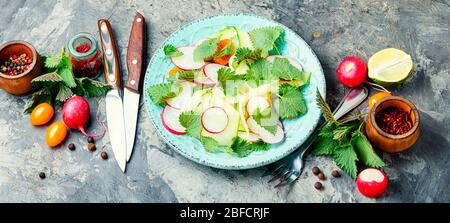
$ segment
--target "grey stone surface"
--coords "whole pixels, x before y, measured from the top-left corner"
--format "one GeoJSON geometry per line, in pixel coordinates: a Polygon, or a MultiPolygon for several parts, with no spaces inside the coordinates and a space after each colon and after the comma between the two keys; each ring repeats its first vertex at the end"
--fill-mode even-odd
{"type": "MultiPolygon", "coordinates": [[[[324,183],[325,190],[318,192],[312,187],[316,179],[308,170],[316,164],[328,174],[337,167],[329,158],[307,157],[306,170],[299,181],[291,187],[275,189],[262,178],[263,168],[243,171],[225,171],[202,166],[187,160],[169,148],[158,136],[147,115],[145,108],[141,103],[136,147],[126,174],[122,174],[114,159],[102,160],[99,153],[104,150],[112,155],[108,134],[97,143],[98,150],[92,153],[86,149],[86,138],[72,130],[64,146],[56,149],[47,148],[45,141],[45,127],[34,127],[29,124],[29,116],[21,113],[30,96],[16,97],[0,92],[0,202],[450,202],[450,148],[449,144],[450,114],[449,72],[450,32],[450,1],[408,1],[404,0],[332,1],[321,0],[309,1],[262,1],[226,0],[214,1],[168,0],[160,1],[126,0],[111,1],[89,0],[85,1],[53,0],[40,1],[24,0],[0,0],[0,43],[17,39],[29,41],[43,54],[56,53],[71,36],[79,32],[97,33],[96,21],[100,18],[110,18],[118,43],[123,70],[131,22],[136,10],[142,12],[147,19],[149,35],[147,54],[149,58],[165,38],[185,23],[198,18],[225,12],[247,12],[273,19],[286,25],[301,35],[311,46],[318,55],[326,74],[328,100],[333,106],[344,95],[344,88],[336,79],[335,70],[340,60],[349,55],[356,55],[366,59],[378,50],[388,47],[400,48],[411,54],[417,73],[402,86],[393,89],[393,93],[410,99],[419,107],[422,120],[422,136],[412,150],[399,154],[382,154],[388,166],[386,170],[390,178],[390,185],[386,194],[381,198],[373,200],[362,197],[358,192],[353,181],[347,176],[337,179],[328,178],[324,183]],[[76,151],[69,151],[66,147],[69,141],[77,145],[76,151]],[[39,171],[45,171],[48,177],[42,181],[38,176],[39,171]],[[311,34],[316,31],[321,32],[321,37],[315,40],[311,34]]],[[[90,101],[93,118],[99,110],[99,118],[104,121],[104,99],[99,98],[99,108],[95,99],[90,101]]],[[[100,132],[98,126],[91,124],[88,128],[90,132],[100,132]]],[[[57,108],[57,119],[60,119],[61,108],[57,108]]]]}

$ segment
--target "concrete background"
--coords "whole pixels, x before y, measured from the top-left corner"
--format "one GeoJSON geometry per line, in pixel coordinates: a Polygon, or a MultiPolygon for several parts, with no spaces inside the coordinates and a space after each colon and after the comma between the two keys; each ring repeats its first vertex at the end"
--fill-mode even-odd
{"type": "MultiPolygon", "coordinates": [[[[97,19],[109,18],[114,29],[121,56],[122,69],[125,68],[125,56],[132,20],[136,10],[142,12],[148,23],[149,38],[147,54],[149,58],[166,37],[184,24],[195,19],[226,12],[243,12],[252,13],[275,20],[293,29],[308,42],[319,57],[327,77],[327,97],[330,104],[335,106],[344,93],[344,88],[336,79],[335,70],[340,60],[349,55],[359,56],[367,60],[372,54],[384,48],[393,47],[402,49],[412,55],[417,73],[402,86],[392,89],[393,93],[412,100],[420,110],[422,125],[422,136],[412,150],[399,154],[383,154],[382,158],[387,164],[386,171],[391,180],[387,193],[377,200],[364,198],[358,192],[353,181],[347,175],[338,179],[328,178],[324,182],[324,191],[317,191],[312,187],[316,179],[308,169],[317,164],[328,175],[336,167],[329,158],[307,157],[306,170],[297,183],[291,187],[275,189],[262,178],[263,168],[244,171],[224,171],[198,165],[177,154],[161,141],[141,104],[136,146],[126,174],[122,174],[114,159],[102,160],[99,153],[104,150],[112,156],[108,134],[97,144],[98,150],[92,153],[87,150],[85,137],[76,132],[71,132],[65,144],[57,149],[49,149],[45,142],[45,127],[36,128],[29,125],[29,116],[21,113],[30,96],[16,97],[0,92],[0,202],[450,202],[450,196],[450,148],[449,144],[450,108],[450,64],[449,60],[450,44],[450,1],[414,1],[380,0],[358,1],[343,0],[279,1],[231,0],[209,1],[173,0],[155,1],[133,0],[103,1],[98,0],[76,1],[62,1],[0,0],[0,43],[16,39],[30,41],[41,54],[57,53],[70,37],[79,32],[97,33],[97,19]],[[72,141],[78,148],[71,152],[66,147],[72,141]],[[44,181],[37,176],[42,170],[48,175],[44,181]],[[312,34],[317,31],[321,33],[320,38],[314,38],[312,34]]],[[[105,120],[103,98],[91,100],[92,118],[99,109],[101,120],[105,120]],[[100,100],[98,110],[96,100],[100,100]]],[[[91,124],[89,132],[98,132],[99,128],[91,124]]],[[[57,112],[58,120],[61,113],[59,108],[57,112]]]]}

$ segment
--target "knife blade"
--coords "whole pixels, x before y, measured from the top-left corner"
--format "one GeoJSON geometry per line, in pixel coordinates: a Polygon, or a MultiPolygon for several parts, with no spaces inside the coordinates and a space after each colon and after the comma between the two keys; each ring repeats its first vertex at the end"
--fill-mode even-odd
{"type": "Polygon", "coordinates": [[[126,134],[127,162],[129,161],[133,150],[135,139],[136,128],[139,108],[140,92],[140,83],[142,74],[143,62],[143,53],[145,37],[145,21],[143,16],[138,11],[134,18],[129,40],[126,63],[128,71],[128,78],[124,90],[124,113],[126,134]]]}
{"type": "Polygon", "coordinates": [[[121,96],[122,92],[121,87],[121,77],[117,50],[115,41],[109,21],[105,19],[100,19],[98,22],[98,26],[103,54],[104,74],[105,82],[112,86],[112,90],[108,91],[105,98],[106,104],[106,112],[109,136],[112,148],[116,161],[123,172],[125,172],[126,164],[126,139],[125,126],[123,112],[123,105],[121,96]]]}

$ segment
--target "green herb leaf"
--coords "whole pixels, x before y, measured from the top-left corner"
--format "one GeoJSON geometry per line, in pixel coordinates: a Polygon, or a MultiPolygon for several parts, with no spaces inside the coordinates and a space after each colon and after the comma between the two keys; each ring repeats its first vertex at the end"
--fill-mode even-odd
{"type": "Polygon", "coordinates": [[[147,90],[147,92],[152,100],[155,104],[161,105],[166,102],[165,101],[166,99],[174,97],[178,95],[181,89],[180,85],[173,82],[169,83],[167,83],[157,84],[150,86],[147,90]]]}
{"type": "Polygon", "coordinates": [[[253,142],[249,142],[241,138],[237,137],[235,137],[231,146],[230,147],[236,156],[241,157],[245,157],[252,153],[252,152],[259,151],[266,151],[270,149],[270,145],[261,141],[253,142]]]}
{"type": "Polygon", "coordinates": [[[244,61],[248,64],[251,64],[258,60],[263,58],[261,49],[252,50],[248,48],[238,48],[236,51],[235,55],[235,59],[233,60],[234,64],[231,66],[236,67],[240,64],[240,63],[244,61]]]}
{"type": "Polygon", "coordinates": [[[278,113],[282,119],[287,118],[294,118],[307,112],[307,107],[302,94],[298,89],[288,84],[285,83],[279,86],[279,94],[280,98],[277,99],[278,107],[278,113]]]}
{"type": "Polygon", "coordinates": [[[37,77],[33,79],[32,78],[31,84],[32,82],[33,87],[38,88],[47,87],[47,86],[62,82],[63,81],[62,79],[57,73],[53,72],[52,73],[48,73],[37,77]]]}
{"type": "Polygon", "coordinates": [[[220,40],[219,38],[211,38],[211,39],[203,41],[201,44],[196,47],[193,54],[194,58],[194,60],[199,61],[203,60],[210,57],[214,55],[218,48],[218,44],[220,40]]]}
{"type": "Polygon", "coordinates": [[[339,148],[335,149],[333,153],[333,157],[337,165],[351,177],[355,179],[357,174],[357,170],[356,161],[358,161],[358,158],[356,153],[353,148],[352,143],[351,145],[350,141],[339,146],[339,148]]]}
{"type": "Polygon", "coordinates": [[[72,65],[71,65],[69,57],[66,55],[65,55],[61,57],[61,61],[59,66],[58,67],[57,72],[63,80],[66,85],[71,88],[76,87],[76,85],[73,74],[72,69],[72,65]]]}
{"type": "Polygon", "coordinates": [[[352,142],[357,154],[360,161],[365,165],[376,168],[381,168],[385,166],[385,164],[378,155],[377,155],[372,146],[366,137],[362,132],[358,130],[353,133],[352,142]]]}
{"type": "Polygon", "coordinates": [[[179,121],[182,126],[184,127],[187,134],[194,137],[199,137],[201,133],[202,129],[201,120],[201,114],[193,111],[186,111],[182,113],[181,113],[179,117],[179,121]]]}
{"type": "Polygon", "coordinates": [[[258,108],[257,108],[252,115],[252,117],[256,122],[258,125],[262,127],[268,131],[272,134],[275,135],[278,128],[279,117],[272,112],[271,108],[267,108],[262,111],[258,108]]]}
{"type": "Polygon", "coordinates": [[[264,57],[268,55],[271,50],[275,49],[278,53],[279,54],[281,54],[277,48],[276,44],[277,40],[281,39],[282,38],[284,33],[284,29],[281,27],[261,27],[263,28],[258,28],[251,31],[249,33],[250,38],[254,47],[261,50],[264,57]]]}
{"type": "Polygon", "coordinates": [[[31,113],[32,111],[38,104],[46,102],[50,104],[53,104],[52,96],[52,92],[50,87],[45,87],[47,88],[42,88],[41,90],[37,91],[32,94],[32,98],[28,104],[26,106],[24,110],[24,113],[31,113]]]}
{"type": "Polygon", "coordinates": [[[254,81],[257,87],[268,82],[270,83],[270,82],[274,80],[278,80],[278,78],[272,75],[272,64],[267,61],[264,59],[260,59],[256,61],[249,67],[249,69],[245,75],[246,79],[250,81],[254,81]]]}
{"type": "Polygon", "coordinates": [[[109,85],[102,82],[101,82],[88,78],[84,77],[86,78],[79,78],[79,81],[77,82],[81,83],[82,88],[86,94],[90,97],[95,97],[107,92],[108,91],[112,89],[112,86],[109,85]]]}
{"type": "Polygon", "coordinates": [[[345,124],[341,124],[336,127],[333,132],[333,139],[339,142],[344,142],[349,141],[352,134],[358,127],[360,123],[361,122],[358,121],[354,122],[350,122],[345,124]]]}
{"type": "Polygon", "coordinates": [[[322,115],[325,119],[327,122],[336,123],[336,120],[335,120],[332,112],[329,106],[326,102],[324,98],[322,96],[319,90],[317,88],[316,93],[316,102],[320,109],[322,113],[322,115]]]}
{"type": "Polygon", "coordinates": [[[223,152],[228,153],[232,153],[232,151],[230,147],[224,146],[219,145],[219,144],[217,141],[210,137],[202,137],[201,139],[202,145],[203,143],[204,149],[208,152],[212,153],[223,152]]]}
{"type": "Polygon", "coordinates": [[[314,148],[313,153],[313,154],[318,156],[331,155],[332,155],[334,151],[337,146],[336,142],[332,139],[333,138],[320,136],[315,140],[313,147],[314,148]]]}
{"type": "Polygon", "coordinates": [[[55,99],[57,104],[63,105],[62,104],[68,99],[73,96],[73,93],[70,88],[69,88],[63,84],[60,84],[58,94],[57,94],[55,99]]]}
{"type": "Polygon", "coordinates": [[[59,65],[61,61],[61,57],[60,56],[56,56],[53,55],[46,57],[45,62],[45,64],[44,64],[46,68],[57,68],[59,65]]]}
{"type": "Polygon", "coordinates": [[[171,57],[176,57],[181,56],[184,54],[181,52],[176,48],[173,45],[169,44],[168,44],[164,46],[164,52],[166,56],[171,57]]]}
{"type": "Polygon", "coordinates": [[[187,71],[178,71],[177,74],[177,79],[181,80],[185,80],[190,81],[194,80],[197,74],[198,75],[200,71],[201,70],[191,70],[187,71]]]}
{"type": "Polygon", "coordinates": [[[280,58],[276,57],[274,60],[273,65],[273,70],[272,70],[275,75],[284,80],[289,80],[287,81],[300,79],[302,75],[301,71],[299,70],[290,63],[288,59],[284,58],[280,58]]]}

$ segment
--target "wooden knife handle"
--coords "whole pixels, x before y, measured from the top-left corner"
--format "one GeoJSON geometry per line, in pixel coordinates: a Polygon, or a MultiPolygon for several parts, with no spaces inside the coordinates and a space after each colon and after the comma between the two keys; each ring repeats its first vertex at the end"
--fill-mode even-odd
{"type": "Polygon", "coordinates": [[[105,81],[106,83],[110,84],[113,88],[117,89],[121,89],[122,84],[121,83],[120,67],[118,57],[117,49],[115,41],[109,21],[105,19],[99,19],[98,22],[98,26],[103,54],[104,73],[105,81]]]}
{"type": "Polygon", "coordinates": [[[139,93],[139,89],[142,73],[144,61],[143,56],[145,36],[145,21],[143,16],[138,12],[137,12],[134,18],[129,40],[126,63],[128,70],[128,79],[125,86],[129,90],[134,92],[139,93]]]}

